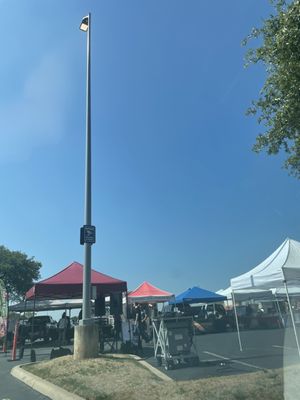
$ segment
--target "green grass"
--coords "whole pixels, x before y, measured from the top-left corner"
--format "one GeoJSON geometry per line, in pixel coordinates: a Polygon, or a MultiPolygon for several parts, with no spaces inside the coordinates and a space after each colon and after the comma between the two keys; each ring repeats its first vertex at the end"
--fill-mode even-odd
{"type": "Polygon", "coordinates": [[[25,366],[23,367],[32,373],[84,398],[88,400],[209,400],[283,400],[283,381],[282,370],[262,371],[254,373],[178,382],[163,382],[136,361],[128,357],[120,358],[103,357],[96,359],[80,361],[74,361],[71,355],[53,360],[25,366]]]}

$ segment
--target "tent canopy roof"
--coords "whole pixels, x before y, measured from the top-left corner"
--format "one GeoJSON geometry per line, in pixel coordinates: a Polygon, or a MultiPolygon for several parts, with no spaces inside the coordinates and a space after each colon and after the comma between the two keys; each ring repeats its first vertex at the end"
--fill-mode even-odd
{"type": "Polygon", "coordinates": [[[223,296],[213,292],[198,287],[194,287],[188,289],[184,292],[175,297],[175,299],[174,303],[178,304],[183,303],[210,303],[222,301],[226,300],[226,296],[223,296]]]}
{"type": "MultiPolygon", "coordinates": [[[[35,284],[26,294],[26,299],[41,298],[55,299],[56,298],[66,299],[73,298],[78,298],[82,297],[83,269],[83,265],[75,261],[56,274],[35,284]]],[[[121,292],[127,290],[127,284],[126,282],[109,276],[92,269],[91,274],[91,285],[97,287],[97,295],[107,295],[114,292],[121,292]]]]}
{"type": "Polygon", "coordinates": [[[140,285],[133,291],[128,294],[128,298],[129,302],[134,303],[138,303],[147,302],[151,303],[168,301],[174,297],[175,296],[171,293],[160,289],[154,286],[148,282],[144,282],[140,285]]]}
{"type": "Polygon", "coordinates": [[[286,280],[288,284],[294,285],[299,284],[300,274],[300,242],[287,238],[270,256],[257,266],[249,271],[235,278],[231,279],[231,286],[233,290],[253,288],[269,289],[284,286],[284,280],[286,280]]]}

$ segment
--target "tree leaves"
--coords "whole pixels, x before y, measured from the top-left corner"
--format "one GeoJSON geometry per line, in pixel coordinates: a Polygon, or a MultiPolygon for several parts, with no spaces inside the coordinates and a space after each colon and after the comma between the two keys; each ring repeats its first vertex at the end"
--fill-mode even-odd
{"type": "Polygon", "coordinates": [[[263,63],[266,69],[267,77],[258,98],[247,111],[247,115],[256,115],[259,123],[265,128],[257,138],[253,149],[257,152],[264,150],[269,154],[276,154],[282,150],[288,154],[284,165],[292,175],[300,179],[300,0],[290,2],[283,0],[273,0],[272,3],[276,12],[263,22],[263,26],[259,28],[254,28],[250,34],[242,43],[246,46],[251,40],[259,38],[263,44],[259,47],[249,49],[246,56],[246,66],[252,64],[263,63]]]}
{"type": "Polygon", "coordinates": [[[23,297],[28,289],[33,285],[33,281],[40,279],[40,269],[42,265],[39,261],[35,261],[33,257],[29,258],[26,254],[18,251],[11,251],[4,246],[0,246],[0,277],[3,281],[9,293],[11,299],[19,299],[23,297]]]}

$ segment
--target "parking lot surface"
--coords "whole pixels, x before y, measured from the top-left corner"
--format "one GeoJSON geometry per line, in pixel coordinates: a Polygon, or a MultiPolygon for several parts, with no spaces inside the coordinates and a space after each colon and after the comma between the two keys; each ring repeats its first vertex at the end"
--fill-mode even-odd
{"type": "MultiPolygon", "coordinates": [[[[237,374],[262,370],[281,368],[285,365],[299,364],[300,360],[295,341],[294,334],[291,328],[285,329],[277,329],[249,331],[241,331],[241,338],[243,351],[240,351],[237,334],[236,332],[231,332],[212,334],[194,336],[194,343],[193,350],[198,354],[200,362],[199,366],[191,367],[175,368],[167,371],[162,367],[158,367],[162,371],[175,380],[181,380],[198,379],[210,377],[237,374]]],[[[149,355],[148,362],[152,365],[157,367],[157,362],[152,355],[149,355]]],[[[298,333],[300,336],[300,328],[298,333]]]]}

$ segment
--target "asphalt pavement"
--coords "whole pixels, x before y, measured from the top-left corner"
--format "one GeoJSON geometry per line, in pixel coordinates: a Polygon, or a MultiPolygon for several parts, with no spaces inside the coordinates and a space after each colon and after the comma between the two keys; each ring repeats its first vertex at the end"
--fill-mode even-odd
{"type": "MultiPolygon", "coordinates": [[[[175,380],[186,380],[238,374],[280,368],[294,364],[299,364],[300,360],[296,345],[294,334],[291,328],[285,329],[255,330],[241,331],[242,352],[240,350],[237,333],[232,332],[209,334],[194,336],[192,351],[199,356],[200,362],[198,366],[192,367],[187,366],[173,369],[166,371],[163,366],[158,368],[169,376],[175,380]]],[[[147,361],[152,365],[157,367],[157,363],[152,354],[148,351],[147,361]]],[[[300,328],[298,328],[298,334],[300,338],[300,328]]]]}
{"type": "MultiPolygon", "coordinates": [[[[30,362],[30,349],[25,349],[23,360],[14,361],[10,361],[11,357],[11,353],[0,353],[0,400],[49,400],[48,398],[33,390],[28,386],[11,376],[10,372],[13,367],[17,365],[26,363],[30,362]]],[[[41,361],[44,359],[49,359],[49,349],[46,348],[36,349],[37,361],[41,361]]]]}

